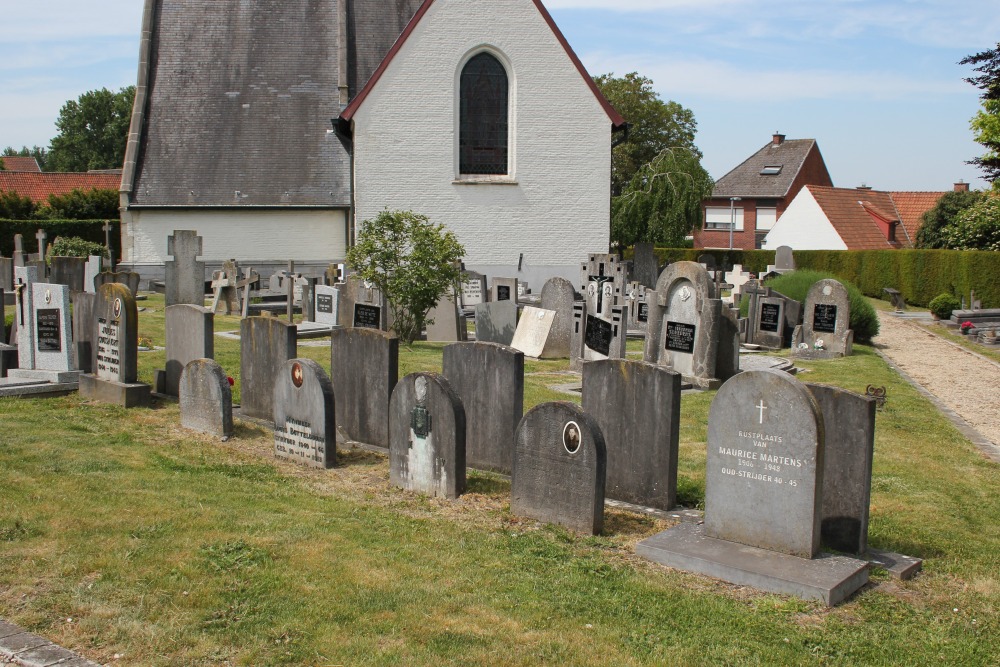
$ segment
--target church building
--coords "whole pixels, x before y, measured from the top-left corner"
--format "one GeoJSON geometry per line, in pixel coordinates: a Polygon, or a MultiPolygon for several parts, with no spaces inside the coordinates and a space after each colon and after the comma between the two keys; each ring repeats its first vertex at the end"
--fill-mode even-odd
{"type": "Polygon", "coordinates": [[[204,239],[204,259],[211,264],[231,257],[256,267],[296,260],[297,269],[342,260],[360,225],[386,208],[414,210],[454,231],[466,249],[465,266],[492,275],[515,275],[537,286],[552,274],[578,280],[580,262],[591,252],[607,250],[609,240],[610,162],[613,135],[626,127],[623,119],[605,100],[539,0],[145,0],[136,98],[121,186],[123,263],[150,277],[162,274],[169,235],[176,229],[195,229],[204,239]]]}

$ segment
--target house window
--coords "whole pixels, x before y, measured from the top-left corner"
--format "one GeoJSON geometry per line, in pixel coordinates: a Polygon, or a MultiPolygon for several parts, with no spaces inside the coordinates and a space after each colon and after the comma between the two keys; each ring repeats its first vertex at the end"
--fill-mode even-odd
{"type": "Polygon", "coordinates": [[[744,227],[743,218],[744,209],[741,207],[737,207],[732,210],[728,207],[706,207],[705,212],[705,230],[729,230],[732,222],[732,218],[735,217],[735,224],[734,231],[742,231],[744,227]]]}
{"type": "Polygon", "coordinates": [[[760,172],[761,175],[778,175],[782,169],[782,165],[771,165],[763,167],[760,172]]]}
{"type": "Polygon", "coordinates": [[[777,216],[777,209],[772,207],[758,207],[756,210],[756,230],[770,230],[775,224],[777,216]]]}
{"type": "Polygon", "coordinates": [[[497,58],[488,53],[479,53],[471,58],[462,69],[460,83],[459,171],[463,174],[508,175],[508,77],[504,67],[497,58]]]}

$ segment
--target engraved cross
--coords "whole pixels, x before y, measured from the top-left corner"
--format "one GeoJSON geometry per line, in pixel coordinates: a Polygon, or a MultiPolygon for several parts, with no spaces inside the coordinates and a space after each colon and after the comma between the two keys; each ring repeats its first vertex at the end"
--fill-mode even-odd
{"type": "Polygon", "coordinates": [[[759,423],[763,425],[763,420],[764,412],[767,408],[761,399],[760,403],[756,407],[759,411],[759,423]]]}

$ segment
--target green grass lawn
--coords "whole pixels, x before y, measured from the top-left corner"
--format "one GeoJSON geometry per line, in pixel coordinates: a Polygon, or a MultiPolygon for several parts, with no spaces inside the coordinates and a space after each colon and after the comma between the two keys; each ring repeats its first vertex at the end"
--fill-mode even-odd
{"type": "MultiPolygon", "coordinates": [[[[868,384],[888,386],[889,404],[877,417],[870,546],[925,558],[924,573],[903,583],[876,569],[870,585],[837,609],[760,592],[657,566],[634,556],[634,543],[666,527],[664,522],[615,510],[608,512],[603,536],[581,536],[509,514],[509,483],[495,476],[471,472],[468,493],[455,502],[430,499],[389,487],[387,457],[360,450],[339,453],[339,467],[324,472],[275,461],[267,431],[240,421],[235,438],[225,443],[180,430],[176,403],[135,410],[82,402],[77,395],[48,399],[0,399],[0,616],[100,661],[121,665],[499,665],[569,664],[606,665],[936,664],[989,665],[1000,663],[1000,466],[987,461],[932,406],[863,345],[852,358],[804,363],[802,379],[863,391],[868,384]]],[[[683,397],[678,489],[680,501],[691,507],[703,505],[706,422],[712,391],[683,397]]],[[[550,387],[567,382],[565,362],[526,362],[526,406],[566,396],[550,387]]],[[[418,344],[401,350],[401,375],[416,370],[441,370],[440,344],[418,344]]],[[[163,346],[162,298],[151,297],[140,315],[140,334],[163,346]]],[[[238,377],[238,342],[216,338],[216,356],[231,376],[238,377]]],[[[163,351],[140,354],[140,377],[146,382],[163,362],[163,351]]],[[[299,352],[329,368],[328,348],[300,346],[299,352]]],[[[217,330],[239,328],[236,318],[216,317],[217,330]]]]}

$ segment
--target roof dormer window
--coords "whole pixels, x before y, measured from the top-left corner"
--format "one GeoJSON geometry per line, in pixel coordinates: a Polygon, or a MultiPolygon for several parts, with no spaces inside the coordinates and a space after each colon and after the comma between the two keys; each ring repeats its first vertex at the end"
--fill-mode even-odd
{"type": "Polygon", "coordinates": [[[762,168],[760,172],[761,175],[778,175],[782,169],[782,165],[769,165],[762,168]]]}

